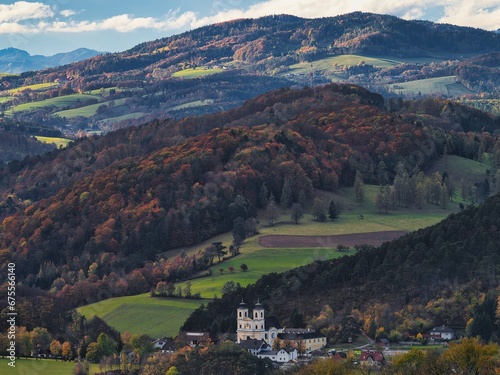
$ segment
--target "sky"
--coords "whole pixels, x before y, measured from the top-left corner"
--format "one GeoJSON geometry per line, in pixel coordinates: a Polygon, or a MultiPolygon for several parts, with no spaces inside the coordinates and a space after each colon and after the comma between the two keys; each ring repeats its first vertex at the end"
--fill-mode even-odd
{"type": "Polygon", "coordinates": [[[126,50],[140,43],[176,34],[210,24],[238,18],[252,18],[275,14],[290,14],[307,18],[334,16],[356,11],[390,14],[406,19],[419,19],[492,30],[500,30],[500,0],[316,0],[192,0],[188,1],[174,0],[60,0],[38,1],[0,1],[0,49],[12,47],[25,50],[32,54],[51,55],[62,52],[67,52],[83,47],[105,52],[117,52],[126,50]]]}

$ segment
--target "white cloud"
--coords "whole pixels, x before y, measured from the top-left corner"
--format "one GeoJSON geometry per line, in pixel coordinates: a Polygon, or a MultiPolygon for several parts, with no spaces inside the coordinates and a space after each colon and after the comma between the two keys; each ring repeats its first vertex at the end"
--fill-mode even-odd
{"type": "Polygon", "coordinates": [[[466,0],[462,0],[445,6],[445,15],[438,21],[444,23],[448,23],[463,26],[468,26],[492,30],[500,29],[500,5],[498,0],[475,0],[473,3],[466,0]]]}
{"type": "Polygon", "coordinates": [[[74,15],[78,14],[78,12],[74,10],[68,9],[67,10],[63,10],[58,13],[64,17],[70,17],[74,15]]]}
{"type": "MultiPolygon", "coordinates": [[[[130,14],[123,14],[100,20],[85,20],[81,21],[56,19],[53,9],[49,6],[39,2],[18,1],[10,5],[0,5],[0,34],[14,33],[21,34],[30,34],[48,32],[71,33],[112,30],[125,33],[141,29],[148,29],[160,31],[179,31],[238,18],[254,18],[268,15],[285,13],[308,18],[334,16],[355,11],[361,11],[395,15],[406,19],[429,18],[430,9],[441,8],[443,16],[437,21],[466,26],[470,26],[493,30],[500,28],[500,0],[427,0],[422,0],[417,3],[412,0],[266,0],[244,9],[238,9],[239,1],[233,2],[235,9],[223,10],[214,15],[202,17],[191,11],[180,14],[172,11],[162,17],[136,17],[130,14]]],[[[62,17],[69,18],[78,12],[68,9],[58,12],[62,17]]]]}
{"type": "Polygon", "coordinates": [[[16,22],[35,19],[41,19],[54,16],[54,13],[51,7],[42,3],[34,2],[34,3],[23,1],[19,1],[8,5],[0,4],[0,24],[16,22]]]}

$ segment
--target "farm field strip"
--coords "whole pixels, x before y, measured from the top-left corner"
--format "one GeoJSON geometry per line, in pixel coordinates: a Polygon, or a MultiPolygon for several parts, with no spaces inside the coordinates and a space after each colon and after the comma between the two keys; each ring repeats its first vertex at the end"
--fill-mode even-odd
{"type": "Polygon", "coordinates": [[[414,94],[424,94],[442,93],[446,95],[455,96],[472,93],[467,88],[460,83],[456,82],[455,76],[448,76],[444,77],[440,77],[418,80],[393,84],[389,85],[389,89],[396,93],[409,95],[414,94]]]}
{"type": "Polygon", "coordinates": [[[134,296],[120,297],[108,299],[78,308],[77,311],[88,318],[97,315],[106,321],[112,326],[121,332],[128,331],[131,333],[145,333],[155,336],[176,336],[179,328],[187,318],[203,301],[199,300],[155,298],[151,298],[149,293],[134,296]]]}
{"type": "MultiPolygon", "coordinates": [[[[57,116],[70,118],[79,116],[88,118],[94,116],[96,113],[98,108],[102,105],[109,105],[109,102],[100,102],[98,103],[89,105],[82,107],[56,112],[52,114],[53,116],[57,115],[57,116]]],[[[124,104],[126,102],[126,98],[114,100],[115,106],[119,106],[124,104]]]]}
{"type": "Polygon", "coordinates": [[[100,99],[99,96],[84,94],[72,94],[69,95],[47,99],[40,101],[33,102],[21,104],[13,107],[5,112],[8,116],[9,115],[15,112],[27,111],[39,108],[49,107],[54,106],[59,108],[63,108],[67,106],[73,105],[79,102],[91,99],[100,99]]]}
{"type": "Polygon", "coordinates": [[[223,72],[224,70],[220,68],[216,69],[212,68],[213,69],[206,69],[202,67],[198,68],[192,68],[186,69],[176,72],[172,74],[172,77],[183,78],[189,79],[201,77],[209,75],[223,72]]]}
{"type": "Polygon", "coordinates": [[[60,84],[56,82],[51,82],[47,83],[43,83],[24,86],[13,89],[6,91],[11,95],[13,95],[22,91],[26,90],[39,91],[43,91],[60,86],[60,84]]]}
{"type": "Polygon", "coordinates": [[[66,147],[72,141],[71,139],[63,138],[51,137],[39,136],[35,136],[36,139],[44,143],[54,143],[58,148],[62,146],[62,147],[66,147]]]}

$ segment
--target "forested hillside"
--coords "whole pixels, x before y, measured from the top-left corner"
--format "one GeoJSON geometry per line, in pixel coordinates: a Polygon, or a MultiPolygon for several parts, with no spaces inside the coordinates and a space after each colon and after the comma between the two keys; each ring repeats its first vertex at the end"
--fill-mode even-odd
{"type": "MultiPolygon", "coordinates": [[[[443,151],[475,159],[489,153],[500,160],[499,145],[491,135],[447,131],[468,113],[465,109],[444,111],[454,116],[442,116],[442,109],[449,103],[437,100],[426,103],[403,102],[397,113],[384,111],[381,97],[357,86],[347,85],[329,85],[320,89],[280,90],[255,98],[239,108],[218,114],[175,121],[156,121],[138,128],[130,128],[95,139],[84,139],[65,149],[11,164],[1,170],[2,204],[4,216],[0,230],[1,259],[4,266],[10,261],[15,261],[19,270],[17,277],[31,285],[61,293],[76,305],[86,299],[72,290],[77,285],[86,290],[86,296],[103,281],[122,294],[143,292],[166,277],[157,271],[143,274],[137,270],[162,251],[196,243],[233,228],[236,222],[254,217],[258,207],[262,207],[261,193],[265,183],[267,194],[280,201],[285,183],[291,188],[291,200],[296,203],[302,195],[311,199],[313,188],[334,192],[338,186],[352,186],[358,171],[367,183],[390,182],[398,165],[402,164],[411,173],[427,169],[443,151]],[[123,285],[123,273],[131,275],[123,285]],[[412,104],[419,112],[412,115],[412,104]]],[[[194,271],[208,267],[205,263],[188,258],[184,269],[194,271]]],[[[494,128],[496,122],[486,116],[484,125],[494,128]]]]}

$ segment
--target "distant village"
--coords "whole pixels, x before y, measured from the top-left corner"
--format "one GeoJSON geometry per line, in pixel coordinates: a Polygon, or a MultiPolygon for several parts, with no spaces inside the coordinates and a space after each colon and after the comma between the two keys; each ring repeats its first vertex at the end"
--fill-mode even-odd
{"type": "MultiPolygon", "coordinates": [[[[243,300],[237,309],[237,320],[236,341],[239,346],[258,358],[271,360],[275,369],[290,369],[297,365],[305,365],[319,358],[329,358],[342,361],[347,359],[351,353],[355,359],[354,364],[371,368],[379,368],[384,365],[388,358],[408,352],[413,345],[420,345],[419,342],[405,341],[392,346],[388,339],[383,338],[377,341],[367,338],[370,342],[358,348],[337,350],[333,348],[328,349],[327,337],[314,329],[304,328],[282,327],[275,316],[266,316],[265,310],[262,304],[258,301],[252,312],[243,300]]],[[[163,338],[157,338],[152,343],[155,351],[167,354],[173,354],[180,348],[187,346],[193,347],[218,344],[217,340],[208,332],[193,332],[183,331],[175,339],[163,338]]],[[[446,346],[449,341],[455,339],[456,334],[454,329],[446,326],[437,326],[421,337],[430,344],[440,344],[446,346]]],[[[133,362],[133,351],[129,360],[133,362]]]]}

